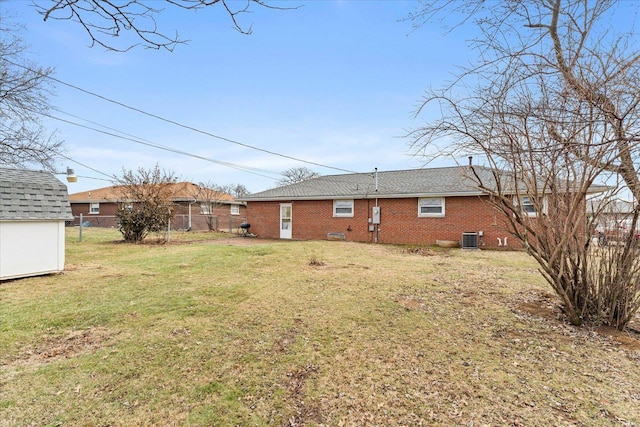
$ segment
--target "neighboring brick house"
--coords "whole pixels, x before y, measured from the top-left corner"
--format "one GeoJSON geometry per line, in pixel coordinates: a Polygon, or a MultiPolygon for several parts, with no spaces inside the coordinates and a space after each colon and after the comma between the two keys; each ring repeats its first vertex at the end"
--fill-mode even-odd
{"type": "Polygon", "coordinates": [[[621,242],[628,238],[632,233],[637,242],[640,238],[640,221],[633,225],[633,218],[638,204],[631,201],[614,198],[599,198],[590,200],[587,204],[587,214],[590,220],[592,237],[597,238],[597,242],[602,245],[617,242],[621,242]]]}
{"type": "Polygon", "coordinates": [[[636,206],[635,202],[619,199],[608,199],[595,199],[590,201],[587,205],[587,214],[590,216],[598,215],[598,220],[594,227],[598,230],[602,231],[607,230],[622,230],[626,231],[630,230],[633,216],[636,206]]]}
{"type": "Polygon", "coordinates": [[[0,280],[4,280],[59,272],[64,269],[65,259],[65,221],[72,219],[66,186],[50,173],[39,171],[0,168],[0,280]]]}
{"type": "MultiPolygon", "coordinates": [[[[238,229],[241,223],[246,220],[246,206],[241,202],[237,201],[230,195],[225,193],[209,194],[196,184],[188,182],[171,184],[172,188],[174,215],[172,219],[172,229],[178,229],[199,231],[211,229],[224,230],[231,230],[238,229]]],[[[102,227],[118,227],[118,222],[115,216],[118,209],[124,201],[118,186],[111,186],[73,194],[69,196],[74,219],[73,225],[78,225],[81,213],[84,225],[102,227]]]]}
{"type": "MultiPolygon", "coordinates": [[[[348,241],[430,245],[455,243],[464,247],[497,248],[522,248],[521,244],[507,232],[503,214],[490,204],[488,197],[479,190],[470,177],[468,166],[437,168],[323,176],[249,195],[240,199],[247,202],[247,220],[253,233],[260,237],[291,239],[343,239],[348,241]]],[[[474,165],[474,169],[485,182],[493,181],[491,170],[474,165]]]]}

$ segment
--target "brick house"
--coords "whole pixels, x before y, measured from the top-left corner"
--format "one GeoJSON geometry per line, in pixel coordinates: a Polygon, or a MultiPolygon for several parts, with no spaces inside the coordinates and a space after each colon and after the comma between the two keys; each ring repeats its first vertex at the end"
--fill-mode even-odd
{"type": "MultiPolygon", "coordinates": [[[[488,196],[480,191],[471,178],[467,167],[445,167],[437,168],[323,176],[305,181],[252,194],[241,199],[247,202],[247,220],[253,233],[260,237],[288,239],[341,239],[350,241],[429,245],[437,244],[500,249],[520,249],[522,244],[509,236],[502,214],[490,204],[488,196]]],[[[474,170],[486,183],[493,180],[490,169],[474,166],[474,170]]]]}
{"type": "MultiPolygon", "coordinates": [[[[188,182],[180,182],[171,185],[172,198],[174,213],[172,220],[172,228],[186,230],[205,231],[211,228],[217,230],[231,230],[238,229],[241,223],[246,220],[246,207],[243,203],[236,200],[230,195],[225,193],[208,193],[196,184],[188,182]]],[[[69,198],[74,219],[73,224],[78,226],[81,214],[84,225],[102,227],[118,227],[118,222],[115,214],[124,201],[117,185],[93,190],[71,194],[69,198]]]]}
{"type": "Polygon", "coordinates": [[[587,206],[587,214],[591,216],[598,215],[598,223],[594,225],[596,229],[603,230],[621,230],[625,231],[630,230],[633,216],[636,206],[635,202],[619,199],[603,199],[598,199],[590,200],[587,206]]]}

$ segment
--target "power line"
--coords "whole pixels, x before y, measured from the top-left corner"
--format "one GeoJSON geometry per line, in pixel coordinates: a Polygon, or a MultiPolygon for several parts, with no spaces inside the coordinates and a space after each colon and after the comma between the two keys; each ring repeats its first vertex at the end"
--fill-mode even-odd
{"type": "MultiPolygon", "coordinates": [[[[276,175],[280,174],[266,170],[213,159],[199,155],[184,151],[160,144],[152,142],[148,140],[99,123],[72,114],[53,107],[53,110],[86,122],[118,133],[125,137],[115,135],[114,136],[140,144],[183,155],[218,164],[246,172],[271,179],[275,179],[261,174],[263,173],[276,175]]],[[[109,132],[104,132],[97,129],[74,122],[65,120],[60,118],[44,114],[48,117],[63,121],[67,123],[110,135],[114,135],[109,132]]]]}
{"type": "Polygon", "coordinates": [[[125,108],[156,119],[202,134],[214,138],[221,140],[247,148],[284,158],[333,170],[350,173],[359,173],[354,171],[330,166],[286,155],[257,147],[237,141],[224,137],[169,119],[163,117],[140,109],[109,98],[91,91],[84,89],[51,76],[43,74],[26,66],[13,62],[5,58],[1,58],[5,61],[15,66],[17,66],[50,79],[56,82],[84,93],[125,108]]]}
{"type": "Polygon", "coordinates": [[[136,143],[171,152],[192,157],[232,168],[273,180],[276,178],[267,176],[228,162],[219,161],[179,150],[173,148],[150,142],[116,134],[88,126],[68,120],[43,112],[31,111],[56,120],[69,124],[70,124],[104,134],[117,138],[127,140],[136,143]]]}
{"type": "Polygon", "coordinates": [[[54,151],[54,153],[61,157],[66,159],[76,164],[84,167],[95,172],[108,177],[110,178],[109,180],[100,178],[84,177],[98,180],[102,180],[112,182],[117,180],[117,178],[104,172],[98,170],[71,158],[63,154],[58,151],[54,151]]]}

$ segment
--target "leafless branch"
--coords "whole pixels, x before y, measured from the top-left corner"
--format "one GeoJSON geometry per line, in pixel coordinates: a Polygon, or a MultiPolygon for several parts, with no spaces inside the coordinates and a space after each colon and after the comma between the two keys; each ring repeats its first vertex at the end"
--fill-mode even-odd
{"type": "Polygon", "coordinates": [[[158,27],[156,17],[162,13],[164,9],[155,7],[163,3],[168,6],[190,11],[221,5],[231,20],[233,27],[242,34],[251,34],[252,28],[241,23],[239,17],[251,12],[253,7],[282,10],[295,9],[299,6],[287,7],[278,7],[261,0],[244,0],[240,2],[229,0],[130,0],[126,1],[116,0],[34,0],[37,9],[45,21],[50,19],[59,20],[71,20],[77,22],[89,36],[92,46],[98,45],[106,49],[116,51],[127,51],[139,45],[153,49],[164,49],[171,51],[177,46],[186,42],[176,31],[174,35],[168,35],[158,27]],[[121,44],[115,39],[123,38],[126,32],[132,33],[134,42],[130,43],[126,40],[121,44]]]}
{"type": "Polygon", "coordinates": [[[52,93],[47,77],[53,73],[53,69],[40,67],[23,59],[25,48],[20,37],[21,29],[15,26],[11,26],[8,19],[0,20],[0,165],[25,167],[36,165],[52,171],[57,156],[56,152],[62,148],[63,142],[57,139],[55,132],[47,132],[42,125],[39,115],[48,112],[52,93]]]}

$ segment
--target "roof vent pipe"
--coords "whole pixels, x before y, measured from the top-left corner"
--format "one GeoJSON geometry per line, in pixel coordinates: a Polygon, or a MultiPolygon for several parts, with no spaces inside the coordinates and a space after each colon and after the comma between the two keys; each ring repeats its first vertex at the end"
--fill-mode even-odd
{"type": "Polygon", "coordinates": [[[376,166],[375,171],[375,191],[377,194],[378,190],[378,169],[376,166]]]}
{"type": "Polygon", "coordinates": [[[472,164],[473,156],[468,156],[469,166],[470,167],[472,167],[472,164]]]}

